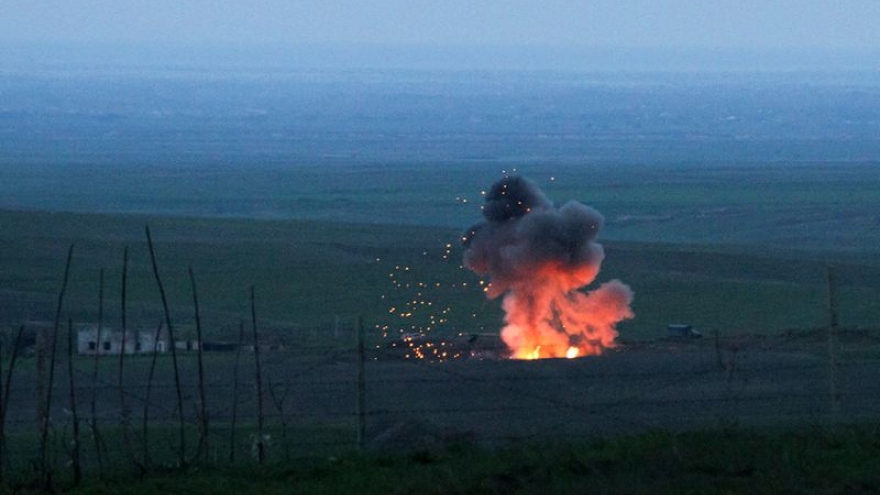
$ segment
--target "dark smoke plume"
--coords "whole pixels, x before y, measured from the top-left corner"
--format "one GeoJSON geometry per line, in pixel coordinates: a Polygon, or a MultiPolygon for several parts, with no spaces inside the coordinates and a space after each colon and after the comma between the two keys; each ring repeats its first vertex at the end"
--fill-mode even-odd
{"type": "Polygon", "coordinates": [[[598,211],[572,200],[558,209],[531,180],[517,176],[508,176],[493,185],[486,195],[482,211],[486,220],[468,230],[462,238],[465,265],[480,275],[487,275],[491,281],[484,291],[492,299],[502,296],[506,325],[500,334],[515,358],[569,357],[597,354],[612,346],[617,333],[614,327],[621,320],[634,317],[629,307],[633,294],[629,287],[617,280],[610,281],[589,292],[580,290],[596,278],[605,252],[595,239],[605,220],[598,211]]]}

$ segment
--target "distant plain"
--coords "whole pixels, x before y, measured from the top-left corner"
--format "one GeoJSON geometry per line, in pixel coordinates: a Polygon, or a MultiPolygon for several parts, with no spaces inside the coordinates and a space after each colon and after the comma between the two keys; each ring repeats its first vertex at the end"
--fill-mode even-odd
{"type": "Polygon", "coordinates": [[[608,254],[598,282],[617,277],[634,287],[636,318],[620,327],[624,339],[662,336],[666,323],[686,322],[708,331],[765,333],[818,327],[826,324],[826,266],[837,265],[843,326],[877,326],[880,289],[880,168],[880,81],[870,73],[797,74],[413,72],[271,72],[225,75],[169,68],[145,72],[105,71],[2,75],[0,89],[6,97],[0,111],[0,223],[2,324],[11,328],[27,320],[50,318],[68,244],[76,244],[69,307],[78,321],[95,319],[99,269],[106,269],[108,300],[118,297],[123,246],[131,246],[131,303],[143,311],[143,325],[155,324],[158,299],[146,252],[144,225],[150,225],[175,309],[189,316],[192,296],[185,270],[192,265],[217,338],[229,338],[248,311],[248,286],[255,285],[261,315],[275,323],[283,340],[301,341],[292,328],[311,336],[363,315],[375,329],[387,326],[395,333],[429,329],[442,334],[495,331],[502,321],[498,302],[483,299],[476,276],[460,268],[459,232],[480,219],[481,192],[506,173],[520,173],[534,179],[557,204],[574,199],[599,209],[607,221],[599,237],[608,254]],[[407,319],[395,315],[413,303],[419,306],[407,319]]]}
{"type": "MultiPolygon", "coordinates": [[[[793,483],[876,489],[876,419],[880,262],[880,82],[876,73],[749,73],[743,72],[615,73],[436,71],[222,71],[170,66],[126,69],[99,67],[0,73],[0,341],[7,369],[16,368],[8,400],[7,486],[17,489],[35,481],[36,433],[43,360],[33,348],[38,329],[52,329],[60,299],[59,330],[91,324],[154,332],[166,321],[146,239],[150,232],[177,339],[193,340],[201,327],[204,341],[269,345],[266,354],[205,352],[206,386],[201,389],[202,354],[183,352],[173,359],[72,357],[60,370],[54,390],[51,475],[66,485],[72,405],[90,399],[107,444],[108,473],[119,469],[126,491],[203,483],[212,494],[244,481],[255,487],[328,486],[328,479],[406,491],[437,481],[442,490],[506,481],[496,487],[610,486],[602,470],[630,486],[751,486],[793,483]],[[606,219],[598,238],[607,254],[595,284],[618,278],[633,288],[635,318],[619,325],[618,347],[602,357],[531,362],[488,359],[417,362],[402,338],[424,333],[426,345],[493,341],[504,321],[500,301],[485,299],[479,278],[461,265],[460,233],[479,220],[483,190],[513,172],[531,177],[558,206],[572,199],[596,208],[606,219]],[[132,450],[124,425],[143,417],[143,459],[154,456],[140,483],[131,484],[132,450]],[[431,432],[458,433],[464,444],[403,454],[431,432]],[[14,366],[8,360],[18,328],[28,329],[27,350],[14,366]],[[674,338],[666,332],[670,323],[692,324],[704,339],[674,338]],[[272,439],[267,466],[255,466],[256,438],[272,439]],[[192,470],[167,470],[199,444],[192,470]],[[372,454],[349,460],[351,449],[364,444],[379,451],[375,467],[372,454]],[[795,427],[796,432],[757,436],[748,428],[795,427]],[[367,351],[356,353],[355,330],[363,321],[367,351]],[[66,255],[72,245],[70,280],[61,299],[66,255]],[[173,439],[173,405],[180,407],[180,443],[173,439]],[[479,461],[481,445],[498,447],[488,458],[512,463],[479,461]],[[587,451],[572,441],[608,438],[587,451]],[[195,439],[197,417],[205,417],[204,438],[195,439]],[[830,287],[839,331],[831,332],[830,287]],[[450,462],[471,466],[450,478],[450,462]],[[237,471],[240,466],[254,467],[258,481],[237,471]],[[263,403],[274,406],[262,431],[263,403]],[[123,302],[123,258],[128,253],[123,302]],[[861,425],[842,430],[840,420],[861,425]]],[[[87,487],[106,485],[96,434],[95,448],[84,444],[87,487]]]]}

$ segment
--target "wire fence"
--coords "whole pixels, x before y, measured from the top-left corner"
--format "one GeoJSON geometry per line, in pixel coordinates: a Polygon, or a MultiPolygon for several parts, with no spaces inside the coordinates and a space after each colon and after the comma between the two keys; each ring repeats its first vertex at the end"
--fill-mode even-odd
{"type": "Polygon", "coordinates": [[[59,357],[50,394],[39,356],[21,357],[5,389],[3,475],[9,481],[53,473],[62,479],[75,462],[86,476],[129,467],[139,472],[182,464],[234,464],[283,461],[302,456],[333,455],[351,451],[432,449],[460,443],[493,445],[533,439],[572,440],[661,429],[675,431],[710,428],[810,425],[873,421],[880,417],[880,331],[836,329],[798,332],[780,336],[714,336],[626,343],[600,357],[527,361],[488,358],[469,352],[458,359],[414,359],[398,348],[373,341],[360,353],[358,347],[291,349],[261,353],[261,380],[257,381],[254,352],[203,352],[204,382],[198,380],[198,360],[196,352],[181,353],[176,374],[169,355],[59,357]],[[39,441],[44,424],[48,424],[46,453],[39,441]],[[176,379],[180,381],[182,408],[178,403],[176,379]]]}

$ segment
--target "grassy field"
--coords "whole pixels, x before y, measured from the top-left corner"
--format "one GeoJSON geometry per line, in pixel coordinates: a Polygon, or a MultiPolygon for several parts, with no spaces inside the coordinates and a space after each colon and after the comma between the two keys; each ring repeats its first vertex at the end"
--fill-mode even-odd
{"type": "MultiPolygon", "coordinates": [[[[289,456],[275,448],[270,466],[227,467],[201,462],[198,470],[159,469],[174,452],[172,376],[168,359],[160,359],[152,399],[155,465],[140,484],[126,484],[108,471],[104,480],[89,476],[78,493],[154,493],[173,488],[198,493],[229,493],[257,487],[268,494],[297,487],[306,493],[370,492],[507,493],[602,491],[680,493],[876,490],[876,427],[757,432],[744,429],[606,437],[598,443],[515,441],[487,451],[470,444],[447,450],[353,456],[354,362],[351,351],[355,321],[363,317],[374,353],[401,333],[421,332],[444,337],[461,333],[495,333],[503,322],[499,302],[485,299],[476,276],[460,266],[459,226],[477,218],[480,189],[402,167],[376,177],[354,173],[331,202],[343,210],[317,209],[322,218],[238,218],[0,210],[0,325],[4,354],[17,327],[52,324],[68,246],[74,245],[71,276],[61,317],[76,324],[98,321],[100,272],[104,271],[104,325],[120,325],[123,250],[129,248],[127,314],[129,327],[153,330],[164,317],[147,247],[145,227],[149,226],[179,338],[195,336],[193,296],[187,269],[194,271],[206,340],[237,341],[240,325],[250,326],[250,289],[252,285],[262,342],[286,344],[288,351],[269,358],[266,388],[292,396],[288,409],[278,408],[268,428],[277,439],[283,414],[300,414],[285,433],[293,436],[295,463],[273,463],[289,456]],[[400,186],[417,175],[422,193],[383,193],[381,180],[400,186]],[[458,191],[471,191],[468,202],[453,200],[458,191]],[[332,445],[326,452],[304,440],[332,445]]],[[[427,414],[453,424],[465,416],[488,430],[487,438],[528,437],[528,422],[536,413],[570,427],[589,430],[619,425],[616,413],[664,428],[682,418],[678,410],[689,400],[701,405],[692,420],[717,425],[732,401],[742,419],[769,423],[784,417],[780,403],[793,418],[827,420],[827,352],[824,334],[813,331],[828,324],[828,265],[835,266],[840,326],[858,331],[842,352],[844,379],[866,387],[846,389],[847,418],[859,418],[871,406],[880,297],[875,171],[868,166],[787,168],[747,166],[734,169],[643,168],[637,179],[614,168],[559,168],[538,178],[553,200],[582,199],[606,214],[605,262],[596,284],[617,277],[634,288],[636,318],[619,326],[621,350],[606,357],[523,367],[511,362],[461,363],[444,367],[390,361],[370,364],[371,422],[387,416],[427,414]],[[663,344],[668,323],[690,323],[709,337],[717,332],[724,347],[720,350],[707,338],[688,349],[663,344]],[[461,400],[453,415],[438,408],[438,396],[461,400]],[[498,423],[494,403],[500,403],[513,422],[498,423]],[[805,340],[751,338],[789,333],[805,340]],[[803,390],[816,400],[804,406],[803,390]]],[[[26,356],[17,364],[10,448],[22,448],[11,487],[29,480],[27,463],[34,457],[32,392],[38,363],[26,356]]],[[[224,451],[232,355],[213,355],[207,361],[216,453],[224,451]]],[[[100,409],[109,423],[120,421],[115,359],[99,361],[100,409]]],[[[192,355],[181,360],[190,450],[195,442],[195,361],[192,355]]],[[[143,356],[127,361],[125,384],[136,408],[150,360],[143,356]]],[[[65,412],[56,410],[62,428],[52,432],[59,467],[67,456],[65,412]]],[[[245,458],[254,416],[252,391],[246,398],[248,424],[240,425],[239,454],[245,458]]],[[[129,465],[123,442],[109,425],[105,430],[119,465],[129,465]]],[[[90,371],[92,360],[75,359],[78,377],[90,371]]],[[[242,371],[251,379],[252,361],[242,371]]],[[[326,194],[316,189],[303,198],[326,194]]]]}
{"type": "Polygon", "coordinates": [[[9,370],[13,335],[23,326],[32,345],[40,328],[52,328],[68,250],[73,245],[71,275],[59,317],[62,331],[103,319],[104,326],[154,331],[165,318],[144,232],[149,225],[178,338],[195,339],[194,289],[188,271],[195,273],[205,340],[238,341],[240,330],[251,330],[251,287],[261,343],[285,345],[263,355],[262,385],[258,386],[255,353],[205,353],[206,387],[199,391],[196,354],[146,356],[99,358],[61,356],[49,386],[44,354],[26,348],[4,388],[0,492],[50,489],[82,493],[765,493],[870,493],[880,490],[880,440],[877,423],[880,272],[880,173],[876,122],[877,81],[871,74],[579,74],[390,73],[366,73],[218,79],[200,73],[15,77],[0,81],[7,98],[0,175],[0,371],[9,370]],[[503,323],[500,302],[485,299],[477,276],[461,267],[460,233],[479,219],[483,191],[512,171],[532,178],[558,206],[572,199],[594,207],[606,217],[600,237],[607,255],[596,284],[618,278],[633,288],[635,318],[620,325],[619,346],[600,357],[533,361],[466,359],[444,362],[404,359],[395,344],[401,334],[428,333],[432,344],[457,334],[496,334],[503,323]],[[72,489],[74,419],[79,408],[84,483],[72,489]],[[834,265],[839,333],[829,332],[829,270],[834,265]],[[692,323],[707,339],[669,339],[669,323],[692,323]],[[362,317],[369,338],[364,368],[354,348],[354,327],[362,317]],[[253,450],[263,418],[268,462],[259,466],[253,450]],[[122,304],[123,252],[128,252],[126,305],[122,304]],[[38,410],[46,397],[55,399],[44,424],[38,410]]]}
{"type": "Polygon", "coordinates": [[[339,324],[351,327],[358,315],[377,323],[387,316],[389,308],[412,296],[419,281],[445,284],[445,296],[454,296],[471,308],[484,304],[478,292],[461,290],[464,283],[474,283],[476,278],[459,269],[459,260],[444,256],[447,244],[456,242],[457,233],[447,230],[296,221],[213,220],[147,217],[3,212],[3,260],[4,322],[13,326],[27,319],[48,319],[53,310],[47,298],[59,290],[67,248],[72,242],[75,246],[68,306],[71,315],[78,323],[96,319],[100,269],[105,270],[108,321],[118,321],[123,249],[129,246],[129,300],[133,314],[143,324],[153,325],[161,315],[157,286],[152,273],[143,226],[150,224],[160,270],[172,305],[182,324],[192,324],[192,291],[186,269],[192,267],[196,275],[199,295],[212,328],[220,325],[236,331],[240,318],[250,319],[249,286],[255,286],[258,313],[265,324],[299,328],[339,324]],[[395,286],[392,273],[411,288],[395,286]]]}
{"type": "Polygon", "coordinates": [[[877,226],[880,210],[880,169],[873,163],[822,162],[818,163],[779,162],[706,164],[698,163],[622,163],[533,161],[528,159],[517,162],[450,162],[394,164],[325,162],[283,165],[242,164],[236,167],[215,165],[180,167],[99,165],[39,166],[28,167],[5,164],[0,169],[0,190],[5,208],[87,212],[161,214],[201,217],[230,217],[317,220],[328,223],[436,226],[462,231],[480,218],[481,193],[506,172],[515,171],[533,179],[557,205],[573,199],[597,208],[606,218],[603,240],[723,245],[747,245],[818,251],[824,250],[877,253],[880,242],[877,226]]]}
{"type": "Polygon", "coordinates": [[[557,442],[525,443],[487,451],[462,444],[439,450],[422,450],[405,454],[375,454],[362,456],[320,457],[257,468],[206,468],[152,473],[137,482],[125,473],[88,481],[69,494],[144,494],[182,492],[191,494],[276,493],[339,494],[343,493],[378,494],[526,494],[615,493],[636,494],[695,493],[706,494],[739,493],[872,493],[880,488],[880,439],[876,425],[832,430],[817,428],[774,431],[747,430],[703,431],[681,434],[654,432],[593,442],[557,442]]]}
{"type": "MultiPolygon", "coordinates": [[[[429,330],[441,335],[494,331],[501,325],[500,303],[483,298],[477,277],[460,266],[459,232],[449,228],[335,223],[300,220],[249,220],[3,211],[0,215],[0,301],[0,321],[8,330],[28,321],[48,321],[53,317],[68,246],[75,246],[65,314],[79,324],[97,320],[100,271],[105,275],[105,319],[111,327],[119,321],[123,249],[129,248],[128,303],[130,322],[153,329],[162,316],[159,295],[149,259],[144,228],[150,225],[160,271],[178,324],[185,332],[193,326],[192,290],[186,269],[193,268],[209,338],[234,339],[240,320],[250,318],[249,287],[254,285],[259,318],[278,337],[294,343],[303,335],[325,335],[333,328],[351,328],[358,317],[364,317],[368,327],[389,327],[393,333],[429,330]]],[[[835,264],[839,288],[840,325],[870,327],[880,320],[880,263],[868,252],[771,248],[761,245],[731,245],[605,241],[607,259],[596,283],[619,277],[635,290],[635,319],[620,326],[621,337],[639,339],[660,336],[667,323],[683,322],[721,333],[769,333],[824,326],[827,320],[827,264],[835,264]]]]}
{"type": "MultiPolygon", "coordinates": [[[[626,345],[601,357],[531,361],[501,360],[458,360],[442,364],[391,358],[387,350],[370,350],[367,365],[367,434],[364,453],[358,451],[354,352],[339,352],[318,356],[285,352],[264,354],[263,382],[266,394],[265,463],[257,466],[253,354],[246,352],[237,391],[231,386],[234,354],[206,354],[209,431],[203,451],[197,417],[196,358],[192,352],[180,357],[184,397],[186,447],[178,443],[170,355],[160,358],[150,397],[145,399],[144,384],[150,361],[147,356],[128,357],[123,388],[116,388],[117,358],[98,360],[98,380],[90,381],[91,357],[74,358],[81,426],[80,441],[84,481],[73,493],[155,493],[174,489],[197,493],[237,493],[246,488],[262,492],[341,493],[564,493],[599,490],[621,493],[679,493],[685,488],[698,492],[819,493],[877,489],[877,339],[866,332],[841,334],[838,377],[841,386],[840,415],[831,414],[828,391],[829,363],[826,333],[734,341],[725,338],[719,351],[709,339],[658,341],[626,345]],[[99,442],[92,436],[88,403],[96,383],[99,442]],[[141,408],[149,404],[149,433],[142,434],[141,408]],[[230,405],[238,400],[238,426],[231,428],[230,405]],[[118,396],[124,391],[131,413],[125,413],[118,396]],[[185,466],[179,465],[179,451],[185,451],[185,466]]],[[[34,359],[24,359],[25,366],[16,369],[4,458],[0,458],[0,482],[17,493],[46,485],[39,469],[38,434],[33,416],[34,359]]],[[[52,488],[65,491],[73,486],[73,436],[64,357],[58,367],[55,413],[49,438],[52,488]]]]}

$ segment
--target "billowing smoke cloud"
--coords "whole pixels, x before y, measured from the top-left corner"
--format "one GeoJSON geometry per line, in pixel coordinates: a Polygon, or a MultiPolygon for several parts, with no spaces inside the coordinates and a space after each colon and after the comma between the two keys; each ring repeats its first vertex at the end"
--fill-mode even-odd
{"type": "Polygon", "coordinates": [[[578,202],[571,201],[557,209],[534,183],[524,177],[508,176],[493,185],[486,195],[482,211],[485,221],[474,226],[462,236],[465,266],[481,275],[488,275],[490,281],[485,290],[489,298],[503,297],[506,324],[500,335],[516,358],[570,357],[597,354],[612,346],[617,333],[614,327],[620,321],[634,316],[630,308],[633,294],[628,286],[615,279],[587,292],[581,290],[596,278],[605,252],[595,239],[605,220],[599,212],[578,202]]]}

